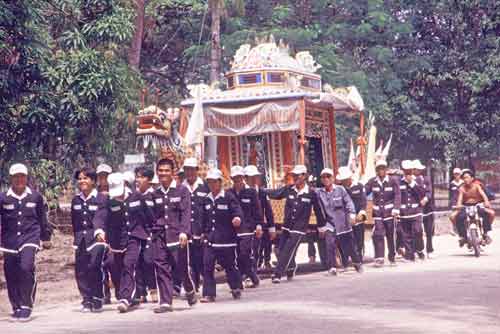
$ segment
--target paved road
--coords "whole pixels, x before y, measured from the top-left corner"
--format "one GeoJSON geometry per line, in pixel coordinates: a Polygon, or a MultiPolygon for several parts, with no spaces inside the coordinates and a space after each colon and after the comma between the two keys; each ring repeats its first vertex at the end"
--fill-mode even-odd
{"type": "Polygon", "coordinates": [[[6,317],[0,318],[0,334],[27,333],[31,334],[82,333],[119,334],[140,333],[146,334],[153,333],[259,333],[304,334],[332,332],[339,333],[434,333],[500,333],[500,229],[496,229],[493,234],[494,242],[479,259],[474,258],[463,249],[458,248],[454,237],[448,235],[436,237],[436,247],[440,252],[438,258],[420,263],[406,264],[378,269],[367,266],[364,275],[348,272],[336,277],[326,277],[323,272],[299,276],[292,282],[285,282],[277,287],[266,280],[259,289],[246,292],[240,301],[233,301],[226,287],[220,284],[217,303],[209,305],[198,305],[191,309],[187,308],[184,301],[176,301],[177,312],[160,315],[152,314],[152,304],[125,315],[119,314],[110,306],[102,314],[80,314],[76,303],[37,307],[34,321],[26,324],[9,323],[6,317]]]}

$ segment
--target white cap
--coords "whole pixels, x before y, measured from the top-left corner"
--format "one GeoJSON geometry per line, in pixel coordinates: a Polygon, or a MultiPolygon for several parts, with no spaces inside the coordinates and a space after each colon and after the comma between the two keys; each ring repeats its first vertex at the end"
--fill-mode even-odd
{"type": "Polygon", "coordinates": [[[376,162],[375,168],[376,166],[376,168],[379,167],[383,166],[386,167],[388,166],[387,161],[383,160],[379,160],[377,161],[376,162]]]}
{"type": "Polygon", "coordinates": [[[244,168],[244,172],[245,176],[256,176],[260,175],[260,173],[255,165],[249,165],[244,168]]]}
{"type": "Polygon", "coordinates": [[[320,176],[321,176],[325,174],[327,174],[333,176],[334,174],[333,170],[330,168],[325,168],[321,171],[320,176]]]}
{"type": "Polygon", "coordinates": [[[96,170],[96,174],[104,173],[111,174],[112,172],[112,170],[111,166],[108,165],[103,163],[103,164],[98,165],[97,169],[96,170]]]}
{"type": "Polygon", "coordinates": [[[125,171],[123,174],[123,179],[131,185],[133,185],[135,182],[135,173],[131,171],[125,171]]]}
{"type": "Polygon", "coordinates": [[[340,181],[346,180],[351,178],[352,177],[352,173],[351,169],[347,166],[343,166],[339,168],[338,173],[336,179],[340,181]]]}
{"type": "Polygon", "coordinates": [[[222,179],[223,176],[221,171],[219,169],[215,168],[211,169],[207,172],[206,180],[211,179],[213,180],[222,179]]]}
{"type": "Polygon", "coordinates": [[[111,198],[118,197],[123,195],[125,191],[125,179],[123,174],[121,173],[113,173],[109,175],[108,175],[107,179],[109,187],[109,195],[111,198]]]}
{"type": "Polygon", "coordinates": [[[410,160],[403,160],[401,164],[401,168],[404,170],[410,170],[415,168],[415,164],[410,160]]]}
{"type": "Polygon", "coordinates": [[[182,167],[177,171],[176,175],[184,174],[184,168],[182,167]]]}
{"type": "Polygon", "coordinates": [[[453,174],[461,174],[462,172],[463,171],[459,168],[454,168],[453,170],[453,174]]]}
{"type": "Polygon", "coordinates": [[[305,165],[295,165],[295,166],[291,172],[291,173],[296,175],[305,174],[307,173],[307,169],[305,165]]]}
{"type": "Polygon", "coordinates": [[[159,184],[159,179],[156,173],[155,174],[153,178],[150,183],[153,184],[159,184]]]}
{"type": "Polygon", "coordinates": [[[231,170],[230,174],[231,178],[238,176],[243,176],[245,175],[243,167],[239,166],[240,165],[236,165],[232,167],[231,170]]]}
{"type": "Polygon", "coordinates": [[[426,168],[420,161],[421,160],[415,159],[417,160],[413,160],[414,168],[417,169],[422,170],[426,168]]]}
{"type": "Polygon", "coordinates": [[[193,157],[191,157],[184,160],[183,168],[186,167],[199,168],[197,158],[193,157]]]}
{"type": "Polygon", "coordinates": [[[16,163],[11,166],[9,170],[9,175],[14,176],[12,175],[21,174],[28,175],[28,171],[27,167],[23,164],[19,163],[16,163]]]}

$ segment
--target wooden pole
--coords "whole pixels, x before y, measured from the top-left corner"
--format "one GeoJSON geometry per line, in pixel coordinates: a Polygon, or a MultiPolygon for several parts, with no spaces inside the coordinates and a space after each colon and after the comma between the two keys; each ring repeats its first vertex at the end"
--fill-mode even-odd
{"type": "Polygon", "coordinates": [[[365,158],[366,154],[365,137],[365,124],[364,115],[363,111],[360,111],[360,138],[358,141],[358,146],[360,149],[360,170],[361,176],[364,175],[365,171],[365,158]]]}
{"type": "Polygon", "coordinates": [[[305,102],[304,98],[300,101],[299,108],[299,113],[300,117],[299,124],[300,129],[299,150],[299,164],[305,164],[305,147],[306,139],[305,141],[306,119],[306,111],[305,102]]]}
{"type": "Polygon", "coordinates": [[[336,129],[335,114],[335,110],[332,108],[329,112],[329,120],[330,134],[332,161],[332,165],[334,172],[335,176],[337,173],[338,168],[337,151],[337,142],[336,129]]]}

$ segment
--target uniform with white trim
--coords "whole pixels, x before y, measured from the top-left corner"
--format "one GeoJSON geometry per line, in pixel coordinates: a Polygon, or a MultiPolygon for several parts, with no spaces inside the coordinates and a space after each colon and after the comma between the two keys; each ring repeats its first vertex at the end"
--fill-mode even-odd
{"type": "MultiPolygon", "coordinates": [[[[4,253],[4,269],[7,286],[8,296],[15,316],[26,313],[23,317],[27,320],[31,315],[31,311],[34,302],[36,289],[35,264],[35,255],[40,247],[40,241],[49,241],[51,236],[51,230],[47,220],[46,206],[40,193],[26,187],[22,194],[16,194],[11,187],[6,193],[0,193],[0,216],[1,238],[0,248],[4,253]]],[[[21,164],[13,164],[9,171],[10,175],[22,174],[27,175],[27,167],[21,164]]]]}
{"type": "MultiPolygon", "coordinates": [[[[434,215],[433,196],[433,191],[431,179],[428,176],[420,175],[416,177],[416,182],[420,185],[425,189],[425,195],[423,200],[427,201],[423,207],[423,219],[422,217],[423,224],[423,228],[425,232],[425,246],[427,255],[431,254],[434,250],[433,245],[433,238],[435,231],[434,215]]],[[[415,164],[415,168],[421,171],[425,171],[425,167],[418,159],[413,162],[415,164]]]]}
{"type": "MultiPolygon", "coordinates": [[[[341,182],[352,200],[355,208],[355,212],[357,216],[363,216],[366,220],[367,215],[366,211],[367,203],[366,193],[364,185],[359,182],[352,182],[352,173],[349,167],[343,166],[339,168],[339,170],[336,179],[341,182]],[[350,179],[351,181],[347,184],[343,183],[350,179]]],[[[361,220],[359,222],[357,219],[352,227],[355,246],[356,250],[362,261],[364,253],[365,233],[365,220],[361,220]]]]}
{"type": "MultiPolygon", "coordinates": [[[[253,286],[257,286],[259,283],[259,279],[256,273],[254,263],[253,245],[255,241],[255,232],[257,227],[262,228],[263,220],[262,211],[256,190],[251,188],[246,184],[242,190],[238,191],[233,187],[226,191],[238,199],[241,208],[243,212],[242,221],[240,226],[237,230],[238,242],[237,254],[238,266],[243,280],[243,277],[248,278],[252,281],[253,286]]],[[[240,166],[234,166],[231,170],[231,177],[240,176],[244,176],[244,169],[240,166]]]]}
{"type": "Polygon", "coordinates": [[[105,228],[103,218],[96,217],[96,213],[103,214],[107,203],[107,196],[99,194],[95,188],[87,197],[82,193],[78,194],[72,199],[71,206],[71,219],[74,237],[73,246],[75,249],[75,276],[80,294],[83,300],[82,304],[85,308],[94,309],[100,309],[102,306],[102,301],[104,297],[103,290],[103,284],[104,276],[102,268],[104,255],[106,250],[106,244],[103,242],[96,242],[96,234],[103,233],[105,228]]]}
{"type": "MultiPolygon", "coordinates": [[[[139,298],[147,296],[148,290],[152,292],[156,290],[156,278],[153,260],[152,237],[152,233],[151,229],[155,218],[153,215],[151,223],[146,224],[146,227],[148,238],[141,244],[141,251],[138,262],[136,272],[136,279],[137,289],[136,296],[139,298]]],[[[154,205],[153,192],[155,190],[151,187],[142,194],[147,205],[153,209],[154,205]]]]}
{"type": "Polygon", "coordinates": [[[111,276],[120,303],[118,307],[121,312],[125,312],[129,307],[138,304],[135,299],[136,285],[136,270],[141,248],[144,244],[149,236],[149,225],[154,219],[151,204],[146,203],[146,199],[138,192],[132,192],[129,188],[125,187],[123,174],[119,173],[113,173],[108,176],[108,180],[110,187],[110,199],[108,200],[104,218],[106,223],[107,237],[110,249],[113,254],[113,260],[111,276]],[[123,196],[123,200],[116,199],[123,196]]]}
{"type": "Polygon", "coordinates": [[[262,262],[269,266],[270,266],[272,247],[273,242],[270,237],[270,233],[276,233],[276,228],[273,211],[270,200],[266,193],[260,188],[256,188],[258,196],[263,213],[264,220],[263,227],[263,235],[260,241],[260,246],[256,252],[257,260],[257,265],[262,262]]]}
{"type": "MultiPolygon", "coordinates": [[[[233,294],[239,293],[241,285],[241,276],[236,261],[237,231],[232,222],[236,218],[243,218],[243,213],[238,200],[234,195],[222,189],[216,196],[210,192],[203,202],[203,230],[207,244],[205,248],[204,259],[204,266],[203,297],[216,298],[216,283],[214,275],[215,263],[219,263],[225,269],[228,284],[233,294]]],[[[208,172],[207,178],[222,179],[222,174],[217,170],[208,172]]]]}
{"type": "MultiPolygon", "coordinates": [[[[306,183],[303,188],[299,190],[294,186],[287,186],[274,190],[266,190],[269,198],[278,200],[285,199],[284,219],[284,223],[282,227],[282,233],[280,237],[279,246],[278,263],[273,274],[273,281],[277,282],[281,279],[282,275],[286,272],[288,280],[294,277],[297,266],[295,260],[296,252],[309,227],[310,217],[313,209],[316,216],[317,223],[316,227],[321,227],[325,226],[325,219],[320,206],[317,194],[306,183]]],[[[295,167],[293,172],[297,174],[304,174],[308,172],[305,166],[299,165],[295,167]]]]}
{"type": "Polygon", "coordinates": [[[189,268],[190,246],[189,244],[184,247],[180,247],[179,237],[182,233],[188,236],[191,234],[191,198],[189,190],[184,186],[172,180],[168,188],[161,186],[154,192],[153,196],[155,204],[155,221],[153,227],[153,252],[159,295],[159,305],[168,308],[172,306],[174,287],[174,277],[178,278],[184,287],[189,305],[195,304],[195,286],[190,274],[189,268]]]}
{"type": "Polygon", "coordinates": [[[377,176],[369,180],[365,186],[367,196],[373,193],[373,213],[374,225],[372,237],[375,253],[375,259],[382,262],[385,256],[385,249],[384,236],[387,240],[388,256],[390,263],[395,263],[395,222],[394,216],[399,214],[401,202],[401,193],[399,187],[399,180],[390,177],[386,175],[383,180],[377,176]]]}
{"type": "Polygon", "coordinates": [[[194,184],[190,185],[188,181],[184,180],[183,185],[186,186],[191,194],[191,233],[190,262],[193,280],[197,291],[198,291],[201,284],[201,277],[203,274],[203,257],[204,247],[202,239],[203,229],[202,231],[203,208],[203,202],[209,192],[209,188],[201,178],[197,178],[194,184]]]}
{"type": "MultiPolygon", "coordinates": [[[[420,204],[421,199],[425,196],[425,191],[415,180],[413,176],[410,182],[403,176],[400,180],[401,201],[399,223],[401,234],[401,241],[405,251],[404,258],[410,261],[415,261],[415,252],[421,252],[423,248],[423,244],[420,244],[419,240],[417,237],[421,223],[422,211],[420,204]]],[[[405,159],[402,163],[403,170],[408,170],[412,169],[412,162],[405,159]]]]}

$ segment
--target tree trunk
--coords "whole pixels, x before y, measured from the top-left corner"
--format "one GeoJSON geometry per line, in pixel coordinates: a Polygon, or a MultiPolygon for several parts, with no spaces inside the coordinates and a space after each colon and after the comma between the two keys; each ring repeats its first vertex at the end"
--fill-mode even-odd
{"type": "Polygon", "coordinates": [[[220,27],[221,18],[222,14],[222,5],[221,0],[212,0],[211,3],[211,44],[210,67],[210,82],[213,83],[219,80],[220,68],[221,56],[220,27]]]}
{"type": "Polygon", "coordinates": [[[134,22],[135,27],[135,31],[132,39],[130,48],[128,54],[128,62],[131,68],[137,70],[139,69],[143,38],[144,32],[145,10],[147,4],[147,0],[134,0],[136,9],[136,16],[134,22]]]}

